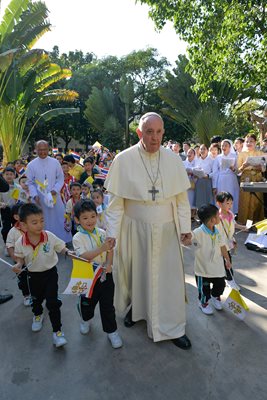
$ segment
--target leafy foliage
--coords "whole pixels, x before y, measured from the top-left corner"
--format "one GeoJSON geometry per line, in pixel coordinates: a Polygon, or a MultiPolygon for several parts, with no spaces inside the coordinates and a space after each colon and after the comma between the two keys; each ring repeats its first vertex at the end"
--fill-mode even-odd
{"type": "Polygon", "coordinates": [[[267,67],[266,60],[267,28],[266,9],[267,5],[265,0],[188,0],[184,1],[178,0],[138,0],[150,6],[150,14],[160,30],[167,20],[173,22],[175,29],[179,36],[189,44],[188,49],[190,64],[190,71],[196,79],[195,90],[204,89],[202,97],[207,99],[207,94],[211,94],[210,82],[215,81],[228,82],[236,88],[246,88],[252,85],[258,88],[260,93],[266,86],[266,79],[267,67]]]}

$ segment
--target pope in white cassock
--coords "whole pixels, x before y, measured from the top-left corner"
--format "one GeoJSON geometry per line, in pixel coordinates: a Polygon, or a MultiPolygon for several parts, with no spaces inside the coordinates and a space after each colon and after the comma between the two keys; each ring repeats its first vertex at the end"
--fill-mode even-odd
{"type": "Polygon", "coordinates": [[[107,211],[107,236],[117,240],[117,255],[114,262],[115,296],[115,307],[120,312],[124,312],[129,309],[124,321],[126,327],[131,327],[136,321],[143,320],[147,322],[148,336],[155,341],[172,340],[175,345],[183,349],[189,349],[191,345],[190,341],[185,334],[185,287],[181,244],[189,244],[191,240],[191,215],[187,192],[190,185],[185,169],[181,160],[177,155],[163,148],[161,143],[164,132],[163,120],[160,115],[153,113],[147,113],[141,117],[137,132],[140,140],[138,144],[118,154],[112,164],[105,185],[110,195],[110,201],[107,211]]]}
{"type": "Polygon", "coordinates": [[[64,217],[65,209],[60,195],[60,191],[64,183],[64,175],[61,166],[57,160],[48,156],[49,146],[47,142],[43,140],[41,140],[36,143],[36,149],[38,157],[29,163],[27,167],[26,174],[28,181],[30,195],[38,205],[42,208],[44,215],[45,229],[53,233],[62,240],[67,243],[71,241],[72,237],[70,232],[66,232],[64,228],[64,217]],[[46,186],[45,190],[41,187],[46,186]]]}

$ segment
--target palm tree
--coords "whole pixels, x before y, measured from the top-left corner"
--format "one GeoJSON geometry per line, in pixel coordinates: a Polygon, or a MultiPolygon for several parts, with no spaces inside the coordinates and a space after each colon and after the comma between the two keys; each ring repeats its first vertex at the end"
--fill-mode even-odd
{"type": "Polygon", "coordinates": [[[186,131],[192,136],[197,135],[201,142],[209,145],[210,138],[214,135],[224,135],[229,112],[229,106],[241,101],[254,95],[256,89],[252,88],[241,90],[237,90],[225,83],[217,82],[212,82],[211,87],[211,97],[205,102],[201,101],[201,93],[196,93],[193,89],[195,82],[194,78],[187,72],[188,61],[185,56],[179,56],[176,67],[173,74],[169,72],[167,75],[167,83],[159,89],[159,95],[166,105],[162,110],[164,114],[174,121],[183,126],[186,131]]]}
{"type": "Polygon", "coordinates": [[[30,134],[40,119],[47,120],[61,114],[79,112],[78,108],[54,108],[36,117],[40,105],[46,103],[50,105],[54,102],[61,101],[73,102],[78,96],[77,92],[65,90],[48,90],[49,87],[60,80],[71,77],[71,71],[60,67],[50,61],[48,54],[43,50],[32,48],[39,38],[50,29],[50,24],[47,20],[48,11],[44,3],[40,2],[33,3],[29,0],[12,0],[6,10],[0,25],[0,138],[4,151],[5,158],[11,161],[19,157],[27,141],[29,134],[23,146],[22,142],[26,123],[28,119],[35,119],[30,134]]]}

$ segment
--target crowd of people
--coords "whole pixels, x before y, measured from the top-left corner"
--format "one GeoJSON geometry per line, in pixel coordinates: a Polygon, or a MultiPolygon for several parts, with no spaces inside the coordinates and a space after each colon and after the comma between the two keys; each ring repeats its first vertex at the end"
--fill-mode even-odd
{"type": "Polygon", "coordinates": [[[189,178],[191,187],[188,192],[188,196],[191,208],[192,218],[194,218],[197,210],[204,204],[216,204],[216,194],[223,191],[231,193],[233,197],[233,205],[232,210],[236,217],[237,222],[241,225],[246,225],[247,220],[258,221],[262,220],[264,216],[264,202],[263,195],[258,192],[257,197],[240,189],[240,183],[261,182],[266,179],[267,145],[267,138],[263,142],[261,148],[257,147],[257,137],[253,134],[248,134],[244,137],[239,137],[233,142],[229,139],[223,139],[219,136],[214,136],[209,147],[204,144],[191,144],[188,142],[183,143],[183,148],[181,151],[181,143],[169,142],[165,143],[166,148],[170,149],[182,158],[185,167],[189,178]]]}
{"type": "MultiPolygon", "coordinates": [[[[225,284],[236,290],[240,289],[235,281],[231,255],[236,246],[234,237],[235,220],[244,227],[248,218],[254,222],[264,219],[263,199],[240,191],[240,182],[259,182],[263,180],[266,169],[265,151],[256,147],[257,139],[254,134],[249,134],[244,138],[237,138],[233,144],[231,140],[214,137],[209,147],[204,144],[180,143],[169,141],[161,145],[164,132],[163,119],[157,113],[148,113],[141,117],[137,131],[139,143],[116,155],[103,147],[93,148],[86,154],[72,153],[65,155],[55,151],[49,154],[49,144],[43,140],[36,142],[35,157],[9,163],[2,169],[0,201],[3,240],[5,245],[5,255],[12,259],[25,306],[31,306],[33,314],[32,331],[37,332],[41,330],[43,322],[43,301],[46,301],[53,332],[53,342],[57,348],[68,343],[62,330],[60,308],[62,303],[58,296],[57,252],[103,266],[103,270],[96,283],[90,296],[83,294],[79,296],[78,308],[81,317],[80,328],[81,335],[89,333],[96,305],[99,303],[102,326],[113,348],[121,348],[122,340],[117,329],[115,310],[125,315],[124,321],[125,327],[131,327],[140,320],[146,320],[148,336],[155,341],[170,340],[179,348],[190,349],[191,343],[185,332],[185,290],[182,247],[194,244],[195,258],[195,272],[200,310],[207,315],[222,309],[221,298],[225,284]],[[192,231],[192,220],[199,226],[192,231]]],[[[1,295],[0,300],[2,304],[11,299],[12,295],[1,295]]]]}

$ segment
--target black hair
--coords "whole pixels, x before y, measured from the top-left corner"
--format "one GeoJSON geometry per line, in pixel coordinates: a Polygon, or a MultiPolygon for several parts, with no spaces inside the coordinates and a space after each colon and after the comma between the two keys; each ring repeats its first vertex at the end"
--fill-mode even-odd
{"type": "Polygon", "coordinates": [[[78,219],[80,218],[81,214],[87,211],[93,211],[97,214],[96,206],[94,202],[93,201],[89,199],[84,199],[86,200],[81,200],[77,202],[74,206],[73,210],[74,212],[74,216],[78,219]]]}
{"type": "Polygon", "coordinates": [[[243,143],[245,142],[243,141],[245,141],[243,137],[238,137],[234,140],[237,140],[243,143]]]}
{"type": "Polygon", "coordinates": [[[206,224],[211,218],[216,217],[216,216],[218,212],[218,208],[214,205],[210,204],[208,205],[203,205],[199,208],[197,213],[200,220],[203,224],[206,224]]]}
{"type": "Polygon", "coordinates": [[[20,176],[18,181],[19,181],[20,183],[21,179],[25,179],[26,178],[27,180],[27,176],[25,175],[21,175],[23,176],[20,176]]]}
{"type": "Polygon", "coordinates": [[[233,202],[233,197],[231,193],[223,191],[221,192],[219,192],[216,197],[216,201],[220,203],[222,203],[226,200],[232,200],[233,202]]]}
{"type": "Polygon", "coordinates": [[[101,195],[102,197],[103,198],[104,198],[104,194],[102,190],[99,188],[94,189],[91,193],[92,196],[94,193],[97,193],[101,195]]]}
{"type": "Polygon", "coordinates": [[[222,137],[220,136],[216,136],[218,135],[214,136],[213,136],[210,141],[211,145],[213,143],[218,143],[222,141],[222,137]]]}
{"type": "Polygon", "coordinates": [[[62,153],[57,153],[56,155],[55,153],[55,158],[59,156],[63,159],[64,158],[62,153]]]}
{"type": "Polygon", "coordinates": [[[12,206],[11,211],[11,222],[13,227],[17,221],[15,220],[14,216],[19,214],[19,210],[22,205],[22,203],[16,203],[16,204],[12,206]]]}
{"type": "Polygon", "coordinates": [[[36,215],[43,214],[43,212],[41,208],[35,204],[33,203],[26,203],[28,204],[23,204],[20,206],[18,215],[21,222],[26,222],[28,216],[29,217],[31,215],[36,215]]]}
{"type": "Polygon", "coordinates": [[[85,165],[85,163],[88,163],[93,164],[94,162],[94,158],[89,156],[90,157],[88,157],[83,161],[83,165],[85,165]]]}
{"type": "Polygon", "coordinates": [[[3,171],[3,175],[5,172],[10,172],[14,173],[15,176],[16,174],[16,172],[14,168],[10,167],[6,167],[3,171]]]}
{"type": "Polygon", "coordinates": [[[63,161],[70,162],[73,164],[75,164],[75,158],[71,155],[66,155],[65,157],[64,155],[63,161]]]}
{"type": "Polygon", "coordinates": [[[82,186],[81,185],[79,182],[72,182],[70,185],[70,189],[72,189],[72,187],[79,187],[81,189],[82,186]]]}

